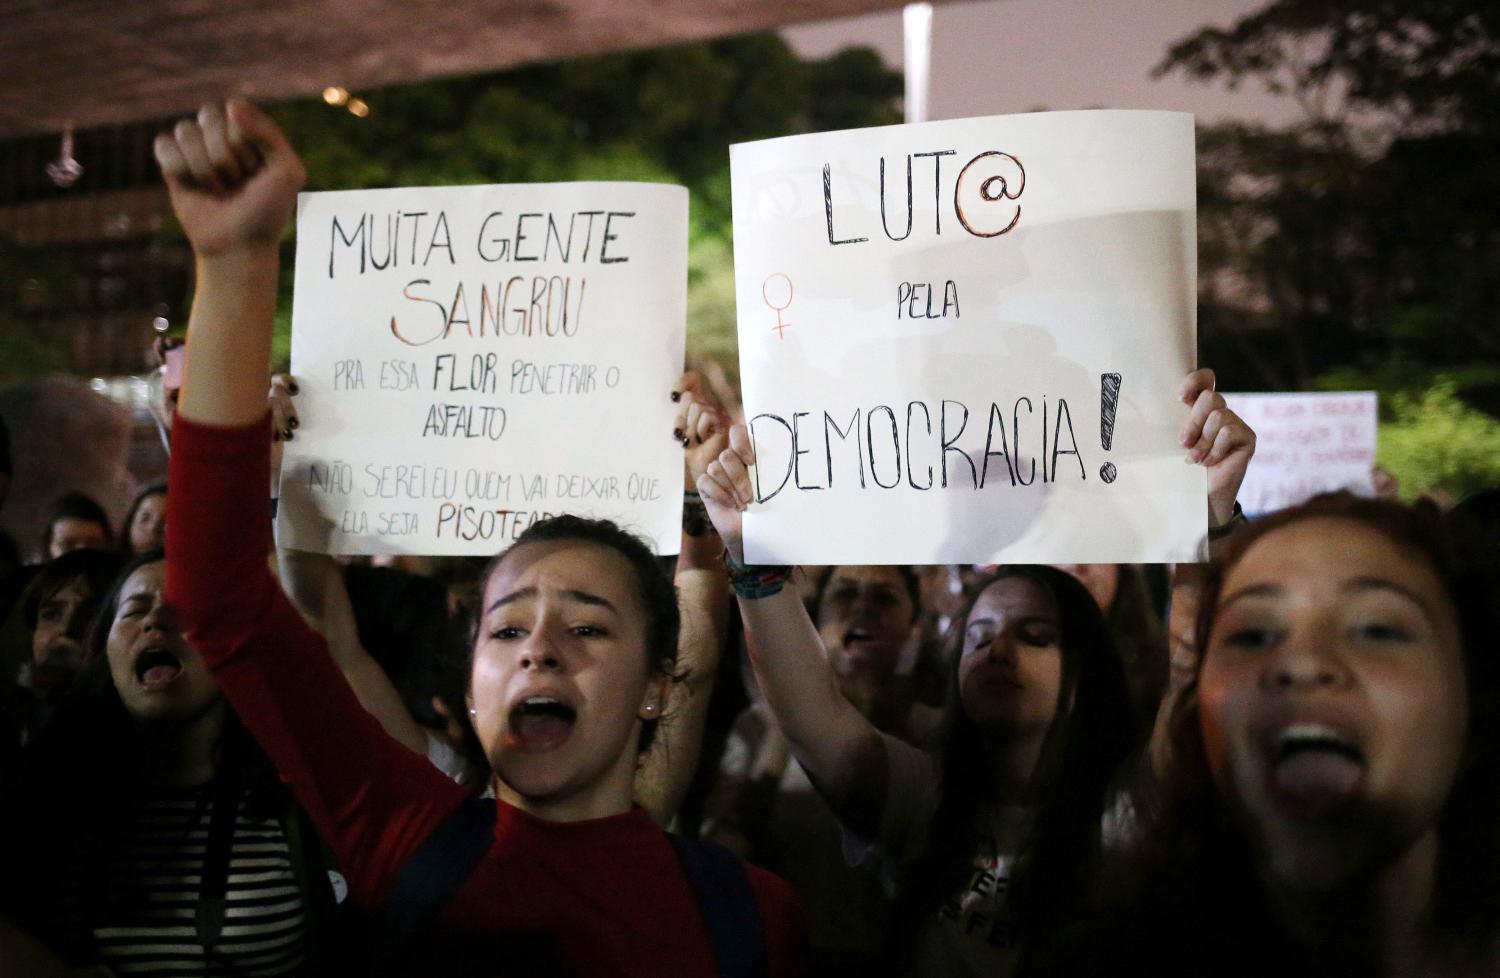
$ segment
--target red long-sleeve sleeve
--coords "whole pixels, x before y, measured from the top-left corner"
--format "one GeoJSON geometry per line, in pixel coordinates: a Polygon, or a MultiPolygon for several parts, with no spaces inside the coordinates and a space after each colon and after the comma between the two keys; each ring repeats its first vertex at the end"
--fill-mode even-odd
{"type": "Polygon", "coordinates": [[[168,495],[167,593],[183,621],[187,638],[215,674],[224,696],[269,756],[340,861],[355,898],[366,905],[377,902],[405,859],[466,793],[424,759],[391,739],[361,706],[328,652],[323,639],[302,620],[270,572],[271,516],[266,490],[269,467],[269,426],[265,421],[246,428],[214,428],[178,418],[174,424],[168,495]]]}

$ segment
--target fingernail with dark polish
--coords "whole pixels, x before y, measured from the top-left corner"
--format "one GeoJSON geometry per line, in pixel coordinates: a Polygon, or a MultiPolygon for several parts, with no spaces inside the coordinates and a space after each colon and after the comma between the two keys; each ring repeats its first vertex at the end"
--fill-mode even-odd
{"type": "Polygon", "coordinates": [[[683,440],[684,434],[681,428],[674,428],[673,432],[673,436],[674,440],[683,440]]]}
{"type": "Polygon", "coordinates": [[[681,396],[681,392],[677,391],[673,391],[671,394],[671,399],[674,403],[680,401],[681,396]]]}
{"type": "Polygon", "coordinates": [[[288,424],[290,429],[294,429],[298,428],[300,423],[297,418],[290,418],[288,424]]]}

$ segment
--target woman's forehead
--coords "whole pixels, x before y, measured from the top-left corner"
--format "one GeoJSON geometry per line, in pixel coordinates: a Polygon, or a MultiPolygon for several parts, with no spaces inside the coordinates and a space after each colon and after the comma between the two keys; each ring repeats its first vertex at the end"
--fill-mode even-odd
{"type": "Polygon", "coordinates": [[[93,591],[89,578],[84,574],[78,574],[63,579],[54,583],[40,592],[39,599],[41,603],[71,598],[86,598],[92,595],[93,591]]]}
{"type": "Polygon", "coordinates": [[[977,599],[969,617],[971,621],[980,617],[993,617],[998,614],[1007,617],[1029,616],[1056,617],[1056,605],[1051,593],[1039,583],[1023,576],[1003,577],[985,587],[977,599]]]}
{"type": "Polygon", "coordinates": [[[1227,572],[1221,594],[1229,596],[1240,588],[1266,582],[1282,589],[1310,582],[1334,587],[1343,579],[1382,579],[1428,596],[1435,604],[1446,604],[1451,598],[1430,559],[1378,529],[1358,521],[1336,517],[1304,519],[1273,530],[1254,542],[1227,572]]]}
{"type": "Polygon", "coordinates": [[[128,575],[121,588],[121,596],[125,597],[135,593],[158,590],[164,585],[165,575],[165,564],[160,561],[154,561],[136,568],[128,575]]]}
{"type": "Polygon", "coordinates": [[[523,590],[579,592],[598,595],[621,609],[640,607],[639,590],[632,565],[624,556],[612,548],[591,541],[562,540],[531,543],[512,548],[499,562],[487,580],[483,596],[483,606],[486,611],[508,595],[523,590]]]}
{"type": "Polygon", "coordinates": [[[907,590],[905,580],[897,567],[892,565],[841,565],[833,568],[828,578],[827,587],[842,582],[873,585],[884,584],[903,593],[907,590]]]}

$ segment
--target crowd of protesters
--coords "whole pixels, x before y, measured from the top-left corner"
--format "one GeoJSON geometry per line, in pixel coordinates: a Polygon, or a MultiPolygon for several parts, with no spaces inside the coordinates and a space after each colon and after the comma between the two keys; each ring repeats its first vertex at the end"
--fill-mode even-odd
{"type": "MultiPolygon", "coordinates": [[[[751,500],[752,443],[694,373],[659,395],[675,403],[686,493],[681,555],[670,562],[611,522],[562,515],[535,523],[493,559],[426,560],[419,572],[275,549],[267,488],[275,443],[297,437],[296,381],[267,375],[281,235],[304,177],[299,157],[266,115],[232,100],[161,136],[155,150],[198,269],[182,390],[172,392],[169,478],[141,490],[117,528],[96,502],[61,485],[33,560],[0,570],[0,615],[25,626],[0,693],[0,974],[33,976],[534,975],[1475,975],[1500,973],[1500,911],[1489,898],[1500,864],[1500,599],[1495,495],[1443,509],[1336,493],[1248,522],[1235,501],[1256,441],[1200,369],[1183,380],[1182,454],[1207,471],[1209,548],[1201,564],[773,567],[746,564],[741,519],[751,500]]],[[[8,438],[0,437],[0,505],[12,472],[8,438]]]]}

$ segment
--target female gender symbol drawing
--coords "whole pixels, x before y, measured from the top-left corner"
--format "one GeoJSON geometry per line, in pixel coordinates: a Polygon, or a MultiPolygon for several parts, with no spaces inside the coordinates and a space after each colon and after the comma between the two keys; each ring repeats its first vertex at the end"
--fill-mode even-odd
{"type": "Polygon", "coordinates": [[[772,274],[764,281],[762,291],[763,299],[769,308],[773,309],[776,313],[777,323],[773,329],[778,333],[778,337],[784,339],[784,329],[792,325],[783,321],[782,312],[788,308],[792,302],[794,291],[792,282],[788,276],[780,272],[772,274]],[[773,281],[779,279],[784,283],[785,300],[778,305],[776,301],[772,299],[770,292],[773,281]]]}

